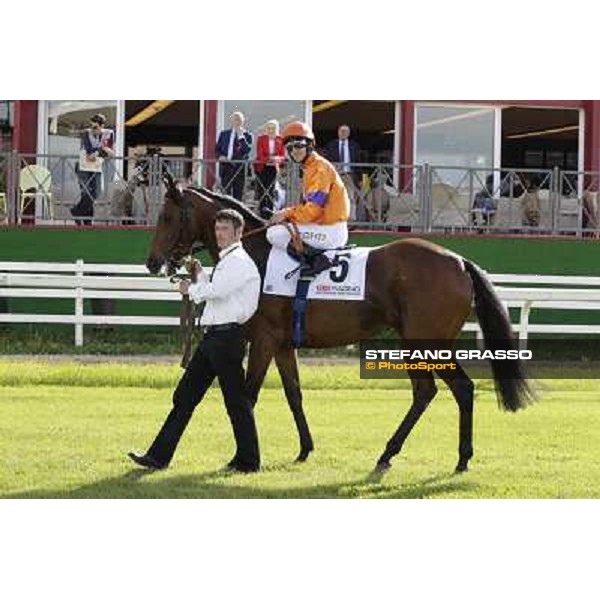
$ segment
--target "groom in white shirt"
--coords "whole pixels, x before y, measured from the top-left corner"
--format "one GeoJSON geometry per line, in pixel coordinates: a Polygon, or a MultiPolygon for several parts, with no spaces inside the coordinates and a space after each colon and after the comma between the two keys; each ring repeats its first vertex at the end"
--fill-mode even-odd
{"type": "Polygon", "coordinates": [[[252,472],[260,470],[260,458],[257,433],[252,408],[244,394],[245,375],[243,365],[246,344],[242,336],[242,325],[252,317],[258,306],[261,284],[259,272],[254,262],[243,248],[240,240],[244,225],[243,217],[235,210],[228,209],[217,212],[215,227],[216,240],[220,249],[219,260],[210,277],[199,265],[198,281],[194,284],[184,281],[180,283],[180,293],[189,295],[195,303],[207,301],[201,319],[204,335],[173,395],[173,407],[152,445],[144,456],[129,452],[130,459],[143,467],[161,470],[169,465],[181,437],[195,409],[217,376],[233,430],[237,447],[235,455],[227,465],[229,469],[242,472],[252,472]]]}

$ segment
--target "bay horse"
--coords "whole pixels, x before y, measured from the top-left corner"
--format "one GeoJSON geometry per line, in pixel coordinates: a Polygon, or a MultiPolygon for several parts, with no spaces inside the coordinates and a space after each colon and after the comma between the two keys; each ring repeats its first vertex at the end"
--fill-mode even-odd
{"type": "MultiPolygon", "coordinates": [[[[364,301],[310,300],[306,314],[305,347],[317,348],[343,346],[370,338],[385,327],[391,327],[402,340],[433,340],[453,343],[470,313],[473,301],[482,332],[486,349],[517,349],[509,317],[485,273],[469,260],[424,240],[407,239],[392,242],[371,251],[368,256],[365,297],[364,301]]],[[[214,231],[215,214],[222,208],[234,208],[245,217],[244,247],[256,264],[263,280],[271,247],[263,229],[267,224],[237,200],[202,188],[179,189],[166,174],[167,190],[146,263],[150,272],[157,274],[166,262],[169,273],[190,253],[204,246],[215,262],[219,254],[214,231]]],[[[270,363],[274,357],[300,439],[300,451],[297,460],[304,461],[313,449],[313,442],[303,408],[296,352],[292,346],[292,298],[262,294],[257,311],[243,329],[250,343],[245,391],[251,404],[255,405],[270,363]]],[[[376,463],[376,471],[383,472],[391,466],[391,459],[399,453],[407,437],[437,392],[433,373],[409,371],[412,389],[412,404],[376,463]]],[[[473,454],[472,440],[474,384],[458,363],[456,370],[440,370],[436,373],[449,387],[458,405],[459,417],[459,442],[457,472],[466,471],[473,454]]],[[[516,412],[533,398],[520,360],[492,360],[491,364],[500,408],[516,412]]]]}

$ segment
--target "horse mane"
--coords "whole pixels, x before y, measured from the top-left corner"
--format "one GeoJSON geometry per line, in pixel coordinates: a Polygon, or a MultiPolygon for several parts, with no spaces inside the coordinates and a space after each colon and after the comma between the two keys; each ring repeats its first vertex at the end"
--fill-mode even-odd
{"type": "Polygon", "coordinates": [[[244,218],[245,222],[249,225],[257,227],[262,227],[266,225],[266,221],[254,213],[249,208],[239,201],[230,196],[218,193],[203,187],[197,186],[189,186],[187,189],[214,201],[222,208],[226,208],[233,209],[240,213],[244,218]]]}

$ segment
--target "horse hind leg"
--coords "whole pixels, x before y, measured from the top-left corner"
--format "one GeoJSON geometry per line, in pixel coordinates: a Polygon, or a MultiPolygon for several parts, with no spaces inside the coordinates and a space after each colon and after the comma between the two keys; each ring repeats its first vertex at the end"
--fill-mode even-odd
{"type": "Polygon", "coordinates": [[[388,442],[384,451],[377,462],[376,470],[380,472],[391,468],[391,459],[400,452],[406,439],[421,416],[437,392],[437,388],[433,376],[430,372],[422,371],[417,373],[413,371],[409,371],[413,392],[413,398],[411,406],[394,434],[388,442]]]}
{"type": "Polygon", "coordinates": [[[301,462],[305,461],[314,448],[312,438],[303,408],[301,387],[300,386],[297,357],[296,353],[294,349],[286,346],[277,351],[275,355],[275,360],[282,382],[285,394],[297,428],[300,440],[300,451],[296,461],[301,462]]]}
{"type": "Polygon", "coordinates": [[[458,363],[456,363],[456,369],[440,369],[435,372],[444,380],[450,389],[458,405],[459,411],[459,459],[455,471],[459,473],[468,471],[468,463],[473,455],[473,412],[474,384],[458,363]]]}

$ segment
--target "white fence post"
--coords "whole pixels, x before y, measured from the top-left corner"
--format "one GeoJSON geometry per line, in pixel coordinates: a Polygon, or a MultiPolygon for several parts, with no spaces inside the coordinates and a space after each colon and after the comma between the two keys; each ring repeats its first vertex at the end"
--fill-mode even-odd
{"type": "Polygon", "coordinates": [[[475,334],[476,332],[476,344],[478,349],[483,350],[484,350],[485,346],[484,342],[483,333],[478,323],[477,324],[476,329],[475,334]]]}
{"type": "MultiPolygon", "coordinates": [[[[75,316],[76,320],[75,327],[75,345],[79,347],[83,345],[83,323],[84,305],[83,284],[82,280],[78,280],[78,287],[76,288],[75,311],[75,316]]],[[[76,262],[77,269],[75,274],[79,278],[84,276],[84,261],[79,258],[76,262]]]]}
{"type": "Polygon", "coordinates": [[[526,300],[523,305],[521,309],[520,315],[519,336],[519,346],[521,350],[527,349],[528,330],[529,320],[530,311],[533,303],[531,300],[526,300]]]}

